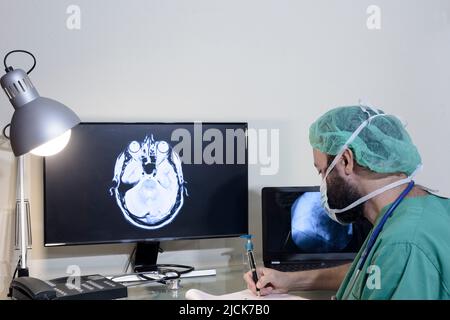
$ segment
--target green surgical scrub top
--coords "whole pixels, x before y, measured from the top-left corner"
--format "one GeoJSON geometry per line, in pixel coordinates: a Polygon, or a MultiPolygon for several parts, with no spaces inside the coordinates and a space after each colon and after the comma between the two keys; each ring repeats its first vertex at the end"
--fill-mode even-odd
{"type": "MultiPolygon", "coordinates": [[[[372,249],[359,275],[351,292],[347,295],[347,299],[450,299],[450,199],[441,198],[431,194],[425,196],[405,198],[387,220],[372,249]]],[[[343,299],[351,278],[355,272],[356,266],[373,230],[369,235],[351,266],[337,294],[336,299],[343,299]]],[[[382,209],[375,223],[376,226],[389,207],[389,205],[382,209]]]]}

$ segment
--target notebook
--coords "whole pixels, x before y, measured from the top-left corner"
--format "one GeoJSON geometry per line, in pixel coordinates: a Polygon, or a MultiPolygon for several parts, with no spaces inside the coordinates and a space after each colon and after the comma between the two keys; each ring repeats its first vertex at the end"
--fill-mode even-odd
{"type": "Polygon", "coordinates": [[[185,295],[186,299],[191,300],[307,300],[307,299],[297,296],[289,294],[272,294],[264,296],[259,297],[255,295],[248,289],[232,293],[221,295],[216,295],[210,294],[201,290],[195,289],[189,289],[185,295]]]}

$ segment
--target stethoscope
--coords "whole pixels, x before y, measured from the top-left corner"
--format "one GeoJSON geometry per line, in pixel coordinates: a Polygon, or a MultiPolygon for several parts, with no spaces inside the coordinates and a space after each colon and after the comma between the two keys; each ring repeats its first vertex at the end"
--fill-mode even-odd
{"type": "Polygon", "coordinates": [[[415,181],[409,182],[407,187],[399,196],[389,208],[387,212],[384,215],[379,223],[375,228],[368,241],[367,245],[360,258],[357,264],[356,272],[353,274],[349,284],[346,288],[343,295],[342,300],[346,300],[352,291],[355,284],[361,272],[370,252],[374,245],[376,240],[388,218],[392,215],[394,211],[411,190],[414,187],[415,181]]]}
{"type": "Polygon", "coordinates": [[[118,275],[108,278],[111,280],[122,284],[126,286],[134,286],[153,282],[162,284],[169,285],[171,289],[179,289],[179,281],[182,275],[190,272],[194,270],[194,267],[190,266],[174,264],[158,264],[153,266],[156,269],[153,271],[149,271],[118,275]]]}

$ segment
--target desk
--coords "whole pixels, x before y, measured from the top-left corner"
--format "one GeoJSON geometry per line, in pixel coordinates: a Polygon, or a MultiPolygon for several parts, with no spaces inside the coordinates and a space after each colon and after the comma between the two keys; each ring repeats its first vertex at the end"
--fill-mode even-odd
{"type": "MultiPolygon", "coordinates": [[[[247,269],[245,265],[233,266],[216,268],[217,276],[210,276],[190,278],[181,278],[181,288],[177,290],[170,290],[165,285],[152,283],[145,284],[128,288],[128,299],[137,300],[159,299],[160,300],[181,300],[185,299],[185,294],[187,290],[194,288],[216,295],[220,295],[240,291],[247,288],[243,279],[243,274],[247,269]]],[[[331,296],[336,293],[332,291],[293,291],[289,293],[304,297],[304,298],[316,300],[321,299],[330,300],[331,296]]]]}

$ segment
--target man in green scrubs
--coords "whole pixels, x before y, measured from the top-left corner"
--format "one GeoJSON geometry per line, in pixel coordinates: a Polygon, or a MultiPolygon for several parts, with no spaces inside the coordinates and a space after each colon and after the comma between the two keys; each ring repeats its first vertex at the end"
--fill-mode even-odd
{"type": "Polygon", "coordinates": [[[249,289],[256,293],[256,286],[261,289],[261,294],[282,293],[292,290],[338,290],[336,299],[450,299],[450,200],[430,194],[425,188],[415,185],[387,220],[369,253],[360,273],[356,277],[356,267],[372,233],[392,204],[406,188],[408,183],[421,165],[420,155],[400,121],[395,117],[374,109],[358,106],[333,108],[310,126],[310,141],[313,148],[314,164],[323,180],[321,189],[323,204],[331,218],[341,223],[351,223],[365,218],[374,226],[353,263],[333,268],[296,272],[281,272],[266,268],[259,269],[259,280],[255,287],[250,273],[243,275],[249,289]]]}
{"type": "MultiPolygon", "coordinates": [[[[367,270],[356,281],[352,291],[347,294],[347,299],[450,299],[450,238],[448,229],[450,225],[450,201],[431,195],[408,197],[397,207],[392,216],[388,219],[374,245],[362,270],[367,270]],[[378,288],[374,283],[379,275],[380,282],[378,288]],[[375,269],[369,266],[378,266],[380,269],[375,269]]],[[[342,299],[349,283],[349,279],[354,273],[356,263],[353,263],[338,292],[337,299],[342,299]]],[[[375,223],[375,226],[387,209],[385,206],[375,223]]],[[[355,262],[359,260],[360,254],[355,258],[355,262]]]]}

